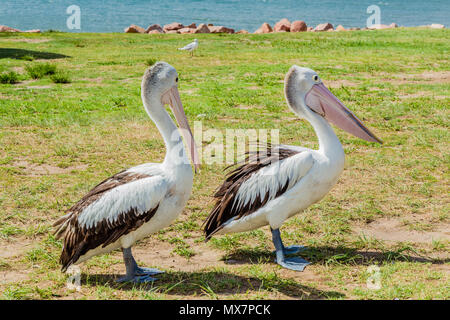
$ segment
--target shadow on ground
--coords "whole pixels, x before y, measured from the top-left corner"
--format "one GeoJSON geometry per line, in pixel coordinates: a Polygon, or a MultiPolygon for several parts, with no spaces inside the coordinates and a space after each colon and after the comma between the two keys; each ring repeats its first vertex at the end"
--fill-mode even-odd
{"type": "MultiPolygon", "coordinates": [[[[450,262],[450,259],[439,259],[422,256],[412,249],[407,247],[396,250],[383,250],[363,251],[355,248],[341,247],[330,247],[310,247],[299,253],[298,255],[308,260],[313,264],[341,264],[364,265],[380,264],[386,262],[401,261],[405,261],[423,263],[442,264],[450,262]]],[[[253,264],[265,262],[272,262],[274,259],[274,254],[270,251],[258,249],[240,249],[228,254],[223,257],[224,262],[228,264],[253,264]]]]}
{"type": "Polygon", "coordinates": [[[0,48],[0,59],[7,58],[17,59],[21,60],[25,57],[32,57],[35,59],[58,59],[70,57],[66,55],[48,52],[36,51],[28,50],[24,49],[10,48],[0,48]]]}
{"type": "Polygon", "coordinates": [[[144,288],[152,292],[165,294],[178,295],[184,295],[186,298],[203,296],[207,298],[215,298],[215,295],[224,295],[245,294],[250,290],[259,291],[257,290],[277,291],[287,296],[297,299],[312,299],[345,298],[344,294],[334,291],[327,291],[321,290],[300,284],[291,279],[287,280],[276,277],[271,277],[267,279],[260,279],[252,277],[247,277],[225,272],[215,271],[207,271],[203,272],[170,272],[163,274],[157,276],[158,280],[153,283],[145,284],[126,284],[116,283],[115,280],[124,275],[108,275],[104,274],[90,275],[82,275],[81,284],[90,286],[107,285],[117,290],[132,290],[137,287],[144,288]]]}

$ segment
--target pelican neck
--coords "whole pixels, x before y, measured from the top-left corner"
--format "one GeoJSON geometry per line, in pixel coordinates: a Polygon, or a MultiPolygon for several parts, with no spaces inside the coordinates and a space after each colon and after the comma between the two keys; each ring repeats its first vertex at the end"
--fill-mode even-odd
{"type": "Polygon", "coordinates": [[[312,125],[317,136],[319,141],[319,152],[320,152],[329,157],[342,156],[344,155],[344,151],[342,145],[330,124],[321,116],[315,113],[311,112],[306,118],[308,122],[312,125]]]}
{"type": "Polygon", "coordinates": [[[145,110],[158,129],[162,136],[165,144],[166,152],[164,163],[171,165],[188,164],[190,163],[179,131],[173,120],[166,111],[160,99],[147,99],[143,97],[145,110]]]}

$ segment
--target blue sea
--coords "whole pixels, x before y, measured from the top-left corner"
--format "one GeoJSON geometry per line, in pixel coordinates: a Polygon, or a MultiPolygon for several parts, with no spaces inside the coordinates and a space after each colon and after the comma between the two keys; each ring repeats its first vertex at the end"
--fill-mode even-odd
{"type": "Polygon", "coordinates": [[[53,29],[70,32],[123,32],[123,29],[131,24],[136,24],[144,27],[156,23],[162,25],[176,21],[184,24],[197,23],[211,23],[215,25],[223,25],[237,29],[246,29],[253,33],[264,21],[272,25],[280,19],[285,17],[291,20],[303,20],[310,26],[329,21],[335,26],[341,24],[345,27],[364,27],[369,16],[367,9],[371,4],[379,7],[382,24],[396,23],[400,26],[414,26],[438,23],[450,26],[450,0],[389,0],[385,1],[367,0],[351,0],[341,1],[319,0],[226,0],[218,1],[194,0],[174,0],[170,1],[158,0],[99,0],[0,0],[0,25],[5,25],[20,29],[39,29],[44,30],[53,29]],[[69,29],[66,22],[70,15],[66,11],[71,4],[80,7],[80,29],[69,29]]]}

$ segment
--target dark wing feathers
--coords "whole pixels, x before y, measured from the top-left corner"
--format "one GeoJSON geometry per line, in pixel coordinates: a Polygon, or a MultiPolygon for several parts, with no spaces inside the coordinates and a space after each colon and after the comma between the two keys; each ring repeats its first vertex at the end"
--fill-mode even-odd
{"type": "Polygon", "coordinates": [[[139,228],[141,225],[149,221],[157,211],[158,205],[147,212],[139,214],[136,208],[132,208],[127,212],[121,213],[115,221],[104,220],[100,222],[95,226],[91,228],[87,228],[79,224],[78,218],[82,211],[103,196],[107,192],[121,185],[141,179],[150,177],[149,175],[129,172],[124,170],[101,182],[90,191],[79,201],[68,210],[66,214],[55,222],[53,226],[57,227],[54,235],[58,238],[64,237],[64,244],[60,259],[63,272],[72,264],[76,262],[79,258],[90,250],[100,246],[105,247],[114,242],[124,235],[139,228]]]}
{"type": "MultiPolygon", "coordinates": [[[[213,234],[220,230],[225,222],[234,217],[238,219],[244,216],[249,215],[265,205],[269,199],[268,192],[263,199],[258,194],[253,202],[250,202],[239,208],[235,208],[235,199],[241,185],[255,173],[261,169],[277,161],[279,161],[300,153],[297,151],[280,147],[275,147],[269,146],[266,152],[262,154],[257,152],[247,153],[247,156],[243,164],[228,173],[224,183],[218,189],[214,195],[216,202],[210,214],[204,223],[204,231],[206,236],[205,241],[209,240],[213,234]]],[[[288,179],[285,184],[277,192],[275,198],[281,195],[287,190],[289,183],[288,179]]]]}

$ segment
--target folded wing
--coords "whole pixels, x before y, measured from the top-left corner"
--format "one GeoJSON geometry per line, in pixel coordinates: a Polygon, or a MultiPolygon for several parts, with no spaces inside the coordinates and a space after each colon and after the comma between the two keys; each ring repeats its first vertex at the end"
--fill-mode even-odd
{"type": "Polygon", "coordinates": [[[64,246],[60,259],[63,271],[89,251],[100,246],[104,247],[116,241],[122,236],[135,230],[151,219],[157,210],[160,202],[164,197],[167,191],[166,181],[160,176],[151,176],[144,174],[127,171],[123,171],[103,181],[95,187],[77,203],[66,212],[68,213],[53,224],[57,227],[55,234],[57,238],[63,237],[64,246]]]}
{"type": "Polygon", "coordinates": [[[204,224],[204,229],[207,241],[211,236],[222,228],[228,222],[232,220],[236,220],[253,213],[262,208],[271,200],[280,196],[295,185],[309,170],[312,166],[314,161],[310,153],[280,146],[268,149],[264,155],[256,154],[250,155],[244,164],[231,171],[227,176],[225,181],[215,194],[216,202],[214,207],[204,224]]]}

